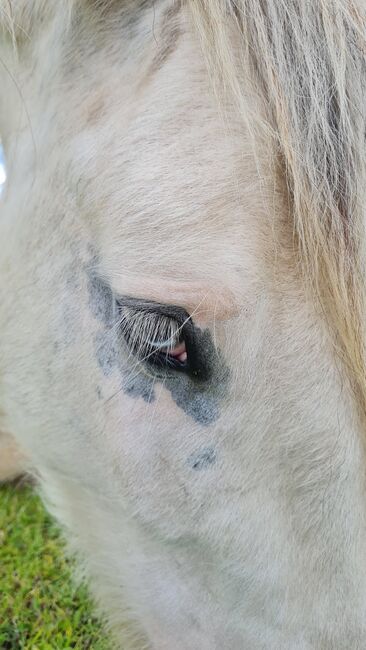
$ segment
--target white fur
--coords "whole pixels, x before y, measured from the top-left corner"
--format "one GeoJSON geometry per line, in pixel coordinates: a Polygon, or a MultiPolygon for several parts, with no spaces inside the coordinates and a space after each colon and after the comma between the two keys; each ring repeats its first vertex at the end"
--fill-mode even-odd
{"type": "MultiPolygon", "coordinates": [[[[357,414],[345,374],[334,355],[327,330],[298,277],[287,227],[285,189],[276,185],[272,156],[264,135],[257,133],[256,148],[229,106],[220,109],[213,94],[197,40],[184,9],[176,19],[181,31],[176,47],[158,71],[149,71],[160,44],[163,13],[173,3],[163,0],[131,22],[135,3],[112,3],[98,19],[91,2],[77,2],[78,21],[72,22],[63,3],[50,2],[42,25],[23,14],[27,34],[15,54],[11,34],[2,36],[0,122],[10,174],[0,213],[0,403],[2,428],[13,435],[40,476],[46,501],[65,528],[90,577],[92,589],[116,629],[120,647],[124,649],[126,617],[136,624],[135,647],[162,650],[352,650],[364,648],[366,631],[365,457],[357,414]],[[87,273],[92,267],[122,296],[133,283],[147,300],[168,284],[182,287],[182,300],[166,291],[167,301],[196,312],[189,302],[197,295],[198,325],[209,328],[230,372],[228,391],[220,403],[220,417],[207,427],[199,424],[179,408],[162,382],[156,382],[153,403],[124,394],[117,369],[106,378],[97,363],[93,340],[102,326],[90,308],[87,273]],[[188,459],[205,448],[215,449],[216,462],[203,471],[193,471],[188,459]],[[203,295],[208,307],[198,312],[203,295]],[[228,299],[232,309],[218,309],[228,299]]],[[[248,105],[264,110],[258,98],[248,93],[248,105]]]]}

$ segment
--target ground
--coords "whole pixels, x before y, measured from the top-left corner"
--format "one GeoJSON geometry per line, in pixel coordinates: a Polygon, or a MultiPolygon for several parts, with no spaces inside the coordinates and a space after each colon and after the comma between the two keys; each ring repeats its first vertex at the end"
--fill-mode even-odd
{"type": "Polygon", "coordinates": [[[0,487],[0,650],[110,650],[110,644],[100,622],[94,612],[85,587],[76,588],[71,579],[72,567],[64,552],[64,546],[57,528],[30,486],[20,484],[0,487]]]}

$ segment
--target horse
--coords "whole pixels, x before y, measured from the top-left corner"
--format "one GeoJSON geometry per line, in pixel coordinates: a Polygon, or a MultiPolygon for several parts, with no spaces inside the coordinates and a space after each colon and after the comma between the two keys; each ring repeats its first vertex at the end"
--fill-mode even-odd
{"type": "Polygon", "coordinates": [[[25,470],[35,476],[46,505],[61,524],[99,607],[106,613],[119,647],[158,650],[354,650],[366,647],[365,332],[365,234],[366,18],[363,0],[43,0],[2,0],[0,7],[0,130],[9,175],[0,202],[0,419],[3,479],[25,470]]]}

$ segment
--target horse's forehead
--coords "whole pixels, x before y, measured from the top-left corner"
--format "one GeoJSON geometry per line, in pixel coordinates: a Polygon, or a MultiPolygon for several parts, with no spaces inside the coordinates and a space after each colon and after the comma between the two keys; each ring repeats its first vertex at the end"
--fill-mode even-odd
{"type": "MultiPolygon", "coordinates": [[[[199,47],[183,17],[175,43],[168,49],[153,42],[143,54],[122,58],[118,65],[107,44],[104,51],[96,53],[96,65],[90,65],[91,73],[85,77],[83,93],[77,84],[70,84],[72,115],[72,136],[70,140],[72,185],[76,182],[80,213],[86,216],[94,237],[98,237],[101,255],[111,270],[125,268],[140,274],[142,260],[147,274],[169,275],[174,268],[175,278],[188,278],[194,283],[201,279],[220,284],[221,266],[225,262],[226,276],[235,284],[239,269],[256,268],[263,254],[265,223],[264,187],[258,176],[255,158],[241,126],[236,127],[235,119],[225,119],[212,90],[199,47]]],[[[112,30],[113,43],[116,36],[112,30]]]]}

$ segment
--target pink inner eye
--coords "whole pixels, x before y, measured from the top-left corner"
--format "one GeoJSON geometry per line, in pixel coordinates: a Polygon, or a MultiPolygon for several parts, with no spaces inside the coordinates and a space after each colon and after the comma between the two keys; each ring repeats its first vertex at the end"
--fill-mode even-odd
{"type": "Polygon", "coordinates": [[[182,363],[185,363],[187,360],[187,355],[186,346],[184,341],[182,341],[172,349],[168,348],[166,348],[162,351],[166,352],[167,356],[172,357],[182,363]]]}

